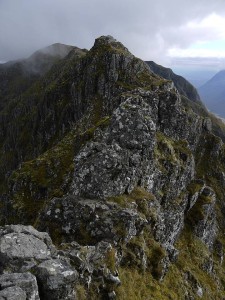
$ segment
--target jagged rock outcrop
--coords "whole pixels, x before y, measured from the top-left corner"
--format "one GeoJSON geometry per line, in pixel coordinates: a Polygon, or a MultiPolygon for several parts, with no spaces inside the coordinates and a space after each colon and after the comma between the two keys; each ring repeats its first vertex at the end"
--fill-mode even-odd
{"type": "MultiPolygon", "coordinates": [[[[212,126],[212,130],[214,134],[222,138],[223,141],[225,141],[225,133],[224,135],[225,129],[224,122],[215,116],[214,114],[210,113],[201,100],[197,90],[195,89],[193,85],[184,78],[174,73],[171,69],[163,67],[164,66],[159,65],[152,61],[146,61],[152,71],[156,74],[168,80],[172,80],[175,86],[178,90],[181,96],[183,104],[187,107],[191,107],[197,114],[209,119],[213,123],[209,126],[212,126]]],[[[202,96],[202,101],[204,98],[202,96]]]]}
{"type": "Polygon", "coordinates": [[[9,291],[14,291],[13,298],[14,296],[16,300],[18,296],[15,290],[21,289],[21,294],[25,293],[24,299],[33,300],[40,300],[39,295],[37,282],[35,276],[33,275],[29,272],[24,272],[26,273],[12,273],[0,275],[0,285],[1,289],[0,294],[0,298],[7,299],[11,299],[10,293],[12,293],[9,291]]]}
{"type": "Polygon", "coordinates": [[[63,258],[59,258],[56,248],[54,247],[48,234],[47,233],[39,232],[31,226],[15,225],[0,227],[0,274],[0,294],[3,299],[11,299],[13,293],[22,299],[38,300],[39,299],[74,299],[75,295],[74,285],[75,285],[77,278],[77,271],[72,267],[68,261],[63,258]]]}
{"type": "Polygon", "coordinates": [[[94,198],[104,198],[131,192],[138,185],[153,193],[159,202],[157,207],[158,211],[158,221],[155,226],[155,234],[158,240],[171,252],[174,244],[184,224],[184,214],[187,204],[187,197],[181,197],[178,207],[175,201],[187,187],[189,183],[194,177],[195,164],[191,149],[195,148],[201,134],[204,130],[203,121],[192,113],[184,112],[178,95],[172,91],[157,93],[149,93],[142,90],[137,90],[126,98],[113,113],[108,128],[103,132],[97,132],[94,141],[87,144],[75,158],[75,165],[74,180],[72,184],[72,192],[77,195],[94,198]],[[196,128],[194,132],[190,129],[190,124],[196,128]],[[157,130],[161,131],[164,135],[157,134],[157,130]],[[188,141],[186,145],[182,140],[188,141]]]}
{"type": "Polygon", "coordinates": [[[62,250],[56,250],[56,249],[47,233],[39,232],[31,226],[16,225],[1,227],[0,250],[1,263],[0,280],[0,299],[5,299],[50,300],[77,299],[76,292],[76,287],[78,281],[88,287],[94,282],[98,288],[100,294],[106,299],[110,299],[115,293],[113,289],[121,284],[116,267],[119,258],[115,249],[109,242],[102,242],[98,243],[94,246],[81,246],[75,242],[60,245],[62,250]],[[7,248],[8,253],[4,252],[7,248]]]}
{"type": "Polygon", "coordinates": [[[136,185],[143,180],[143,184],[145,184],[145,174],[151,173],[150,171],[153,160],[153,151],[155,144],[156,125],[151,118],[151,108],[140,96],[133,97],[131,96],[116,109],[111,118],[109,129],[105,132],[104,136],[91,143],[88,143],[79,155],[75,159],[75,175],[72,189],[74,194],[95,198],[102,198],[122,194],[126,192],[131,192],[136,185]]]}
{"type": "MultiPolygon", "coordinates": [[[[113,113],[110,122],[109,126],[104,133],[97,133],[94,142],[88,143],[75,158],[75,168],[74,181],[72,185],[73,194],[95,198],[99,198],[112,196],[132,191],[134,187],[138,185],[143,186],[150,190],[154,189],[154,182],[158,172],[155,170],[154,151],[156,143],[156,131],[159,130],[169,138],[180,141],[182,149],[182,139],[190,142],[184,148],[179,159],[184,164],[191,165],[185,171],[191,174],[185,174],[184,178],[193,179],[194,165],[193,157],[188,153],[189,149],[195,147],[200,135],[203,130],[203,123],[201,119],[193,114],[183,113],[178,95],[169,92],[157,95],[154,99],[154,93],[145,93],[143,90],[135,91],[135,96],[124,96],[124,100],[113,113]],[[190,130],[190,122],[195,131],[190,130]]],[[[180,191],[183,189],[181,181],[178,184],[180,191]]],[[[172,147],[168,146],[167,150],[173,152],[172,147]]],[[[160,190],[160,184],[157,184],[157,189],[160,190]]],[[[172,193],[172,188],[168,191],[172,193]]]]}
{"type": "Polygon", "coordinates": [[[79,273],[79,280],[85,287],[90,288],[92,284],[95,284],[98,289],[101,296],[106,299],[113,299],[114,296],[116,296],[114,289],[121,284],[117,267],[119,264],[120,259],[119,254],[112,244],[102,241],[93,246],[82,246],[77,243],[73,242],[72,243],[62,244],[63,250],[60,251],[61,254],[66,256],[70,258],[71,262],[75,265],[79,273]]]}

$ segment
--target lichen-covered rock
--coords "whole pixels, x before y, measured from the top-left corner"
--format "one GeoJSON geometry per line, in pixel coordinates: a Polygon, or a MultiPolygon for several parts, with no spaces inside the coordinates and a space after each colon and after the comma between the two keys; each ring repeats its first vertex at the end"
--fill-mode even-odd
{"type": "Polygon", "coordinates": [[[177,253],[173,246],[179,236],[180,233],[184,226],[184,222],[185,214],[184,216],[185,208],[185,196],[182,202],[184,203],[170,204],[170,208],[168,205],[164,208],[166,209],[161,209],[160,218],[156,224],[155,227],[155,236],[156,240],[160,242],[165,248],[168,252],[172,261],[173,260],[177,257],[177,253]]]}
{"type": "MultiPolygon", "coordinates": [[[[176,148],[173,150],[171,143],[167,144],[167,150],[164,143],[164,153],[168,150],[163,167],[170,175],[171,187],[176,183],[180,190],[176,191],[174,197],[187,185],[186,181],[192,179],[194,175],[194,160],[189,148],[195,148],[203,128],[202,122],[201,118],[192,113],[187,114],[181,107],[180,99],[178,94],[170,92],[166,92],[159,94],[149,93],[142,90],[135,90],[133,95],[127,96],[116,110],[113,112],[109,126],[105,132],[100,134],[96,134],[96,139],[92,142],[87,144],[75,158],[75,169],[74,178],[72,186],[72,193],[86,197],[97,198],[102,198],[122,194],[126,192],[130,193],[137,184],[147,187],[148,190],[156,189],[161,190],[160,185],[169,179],[167,175],[164,179],[162,171],[155,167],[154,155],[154,151],[156,143],[156,130],[159,129],[164,133],[164,140],[168,141],[172,138],[175,143],[176,148]],[[181,162],[176,166],[168,161],[167,156],[171,157],[176,162],[181,162]],[[188,141],[189,144],[184,145],[184,140],[188,141]],[[177,175],[182,172],[181,176],[177,175]]],[[[176,189],[168,188],[168,192],[172,193],[176,189]]]]}
{"type": "Polygon", "coordinates": [[[49,259],[39,264],[34,270],[35,275],[36,275],[39,287],[40,298],[48,300],[63,300],[61,299],[70,300],[75,299],[75,285],[77,278],[77,272],[71,268],[70,264],[65,260],[59,259],[49,259]]]}
{"type": "Polygon", "coordinates": [[[112,268],[116,262],[116,252],[111,243],[102,241],[92,246],[82,246],[75,242],[60,245],[64,250],[59,251],[68,257],[69,257],[78,270],[81,278],[86,275],[84,273],[92,274],[97,271],[98,268],[103,268],[104,264],[108,267],[107,263],[109,263],[112,268]],[[109,259],[109,261],[106,260],[109,259]]]}
{"type": "Polygon", "coordinates": [[[82,199],[75,196],[68,196],[62,199],[60,198],[55,198],[50,202],[42,216],[42,218],[40,222],[43,227],[51,232],[54,237],[54,232],[58,231],[63,241],[71,242],[75,240],[76,241],[87,244],[95,244],[99,241],[103,240],[117,243],[117,242],[122,241],[127,242],[142,231],[147,222],[142,216],[141,218],[136,209],[122,208],[115,203],[110,202],[82,199]]]}
{"type": "Polygon", "coordinates": [[[0,292],[0,300],[26,300],[28,299],[24,290],[23,291],[20,287],[14,286],[13,287],[9,287],[1,291],[0,292]]]}
{"type": "MultiPolygon", "coordinates": [[[[18,287],[22,289],[23,293],[25,293],[25,298],[23,299],[30,300],[40,300],[39,296],[37,282],[35,276],[30,273],[9,273],[11,274],[6,274],[0,275],[0,290],[1,288],[0,294],[3,298],[3,293],[7,293],[5,292],[10,288],[18,288],[18,287]]],[[[16,289],[15,291],[15,297],[16,295],[16,289]]]]}
{"type": "Polygon", "coordinates": [[[75,158],[75,169],[71,192],[76,195],[98,199],[132,192],[136,186],[140,186],[153,193],[158,201],[155,205],[158,218],[153,230],[158,241],[175,256],[173,246],[184,225],[184,215],[188,201],[186,193],[182,194],[194,177],[195,167],[194,157],[191,149],[195,149],[200,136],[203,131],[203,121],[192,112],[186,112],[182,107],[179,94],[171,87],[159,92],[152,92],[141,89],[135,89],[128,95],[124,94],[121,98],[121,104],[113,113],[108,127],[103,131],[96,132],[94,140],[86,145],[75,158]],[[196,128],[194,132],[190,128],[190,124],[196,128]]]}
{"type": "Polygon", "coordinates": [[[22,299],[33,300],[44,299],[42,300],[56,299],[60,300],[65,299],[75,299],[75,286],[78,276],[78,274],[74,267],[71,266],[69,256],[60,256],[59,253],[53,245],[48,234],[44,232],[40,232],[36,230],[31,226],[17,225],[11,225],[0,228],[0,262],[2,275],[0,275],[0,295],[9,300],[14,289],[16,295],[22,299]]]}
{"type": "Polygon", "coordinates": [[[13,272],[22,272],[26,271],[30,269],[39,262],[48,259],[56,252],[54,247],[48,234],[46,233],[39,232],[31,226],[15,225],[8,225],[10,226],[0,227],[0,271],[2,272],[5,270],[13,272]]]}
{"type": "Polygon", "coordinates": [[[87,144],[75,159],[75,169],[74,180],[72,186],[72,190],[74,194],[93,198],[101,198],[108,197],[132,191],[139,181],[144,181],[152,165],[153,159],[153,151],[155,143],[155,133],[156,127],[151,118],[151,107],[140,96],[131,96],[116,109],[113,114],[111,120],[110,125],[103,137],[99,137],[96,141],[87,144]]]}
{"type": "Polygon", "coordinates": [[[185,111],[181,104],[181,99],[179,93],[176,91],[170,91],[166,90],[166,91],[159,93],[159,105],[158,112],[159,116],[158,119],[160,130],[166,135],[176,140],[187,140],[192,147],[195,147],[202,132],[204,126],[203,125],[204,122],[202,118],[195,114],[191,110],[185,111]]]}

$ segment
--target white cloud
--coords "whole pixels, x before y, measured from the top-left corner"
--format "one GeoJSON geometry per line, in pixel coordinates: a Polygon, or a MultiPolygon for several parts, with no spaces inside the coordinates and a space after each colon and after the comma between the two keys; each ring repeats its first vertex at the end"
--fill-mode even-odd
{"type": "Polygon", "coordinates": [[[189,22],[185,25],[183,25],[176,30],[172,29],[171,31],[168,30],[166,34],[173,40],[174,46],[167,49],[168,56],[175,57],[225,57],[225,41],[222,46],[222,43],[225,39],[225,17],[220,16],[214,13],[199,21],[194,20],[189,22]]]}
{"type": "MultiPolygon", "coordinates": [[[[225,38],[225,30],[224,32],[225,24],[225,17],[219,15],[215,13],[212,13],[203,19],[199,22],[194,21],[190,21],[187,25],[187,29],[188,27],[192,32],[197,31],[198,33],[202,33],[208,37],[206,38],[217,39],[221,38],[221,39],[225,38]]],[[[199,38],[201,38],[201,35],[199,35],[199,38]]]]}

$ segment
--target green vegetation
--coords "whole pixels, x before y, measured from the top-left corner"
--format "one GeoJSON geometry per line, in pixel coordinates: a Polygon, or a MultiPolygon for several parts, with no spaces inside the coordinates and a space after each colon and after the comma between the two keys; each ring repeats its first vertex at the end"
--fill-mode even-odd
{"type": "Polygon", "coordinates": [[[204,219],[206,214],[205,209],[204,211],[204,206],[208,204],[211,204],[213,200],[212,201],[212,197],[203,195],[201,194],[194,205],[188,213],[186,218],[186,222],[189,224],[190,228],[194,228],[194,225],[198,222],[204,219]]]}
{"type": "Polygon", "coordinates": [[[191,154],[191,152],[189,148],[188,149],[188,144],[186,140],[183,140],[175,141],[161,133],[162,132],[157,132],[157,141],[155,149],[155,157],[158,161],[163,169],[164,169],[164,161],[168,163],[169,162],[172,164],[184,166],[187,159],[191,154]]]}
{"type": "Polygon", "coordinates": [[[133,268],[119,268],[119,272],[122,284],[117,290],[118,300],[124,300],[128,299],[137,300],[141,300],[145,299],[148,300],[169,300],[167,299],[176,300],[174,299],[180,300],[179,295],[177,296],[176,290],[173,290],[173,286],[168,287],[168,288],[153,278],[150,272],[141,272],[137,269],[133,268]]]}
{"type": "Polygon", "coordinates": [[[88,294],[84,286],[80,284],[78,285],[75,286],[75,287],[77,299],[81,300],[85,300],[89,299],[87,297],[88,294]]]}
{"type": "Polygon", "coordinates": [[[20,169],[14,172],[13,173],[10,178],[10,184],[14,190],[13,197],[14,209],[24,213],[24,217],[27,222],[34,222],[35,218],[47,199],[51,199],[53,197],[60,197],[64,194],[69,183],[70,178],[69,174],[73,172],[73,162],[75,133],[72,131],[56,146],[53,149],[49,150],[37,159],[23,163],[20,169]]]}
{"type": "Polygon", "coordinates": [[[144,188],[140,187],[136,187],[130,194],[125,194],[113,197],[110,197],[106,199],[107,201],[116,203],[120,206],[125,208],[130,206],[135,203],[137,206],[137,210],[145,217],[150,218],[150,217],[154,218],[155,216],[154,208],[150,208],[149,203],[150,202],[155,201],[155,196],[149,192],[147,192],[144,188]]]}
{"type": "Polygon", "coordinates": [[[197,193],[200,192],[201,188],[202,190],[203,185],[199,183],[194,181],[195,182],[191,182],[188,187],[187,189],[190,195],[192,196],[197,193]]]}
{"type": "Polygon", "coordinates": [[[40,69],[40,73],[32,73],[33,64],[29,65],[29,60],[10,65],[3,71],[1,92],[0,93],[3,100],[0,105],[1,132],[0,145],[0,186],[2,192],[7,192],[7,184],[6,179],[11,171],[17,169],[21,162],[32,160],[42,154],[47,150],[56,145],[61,138],[69,131],[73,117],[72,111],[73,105],[71,101],[70,88],[72,83],[71,71],[77,64],[81,58],[87,52],[80,50],[74,50],[74,53],[65,59],[61,59],[48,57],[44,63],[35,61],[40,69]]]}
{"type": "MultiPolygon", "coordinates": [[[[224,284],[225,276],[223,269],[225,264],[221,265],[217,256],[213,257],[214,272],[208,274],[204,267],[212,258],[208,249],[199,239],[195,238],[191,232],[185,229],[176,244],[179,254],[177,261],[169,267],[168,273],[162,281],[157,281],[149,270],[144,271],[137,267],[135,267],[135,263],[131,266],[124,266],[118,269],[122,284],[117,290],[118,299],[125,300],[125,299],[140,300],[145,299],[164,300],[186,300],[185,296],[187,293],[195,299],[201,299],[197,294],[198,285],[203,288],[203,295],[202,299],[209,300],[215,299],[218,300],[225,298],[224,284]]],[[[151,244],[149,244],[147,249],[151,250],[151,244]]],[[[157,251],[155,253],[157,256],[157,251]]]]}
{"type": "Polygon", "coordinates": [[[124,257],[123,261],[124,261],[123,265],[127,267],[134,267],[140,270],[150,272],[153,277],[158,280],[162,277],[163,273],[163,260],[166,256],[166,252],[164,248],[154,239],[151,233],[151,228],[147,228],[149,229],[144,231],[143,236],[141,235],[137,237],[132,238],[126,245],[124,249],[124,257]],[[143,262],[143,258],[138,255],[144,251],[145,259],[146,261],[144,266],[143,262]]]}

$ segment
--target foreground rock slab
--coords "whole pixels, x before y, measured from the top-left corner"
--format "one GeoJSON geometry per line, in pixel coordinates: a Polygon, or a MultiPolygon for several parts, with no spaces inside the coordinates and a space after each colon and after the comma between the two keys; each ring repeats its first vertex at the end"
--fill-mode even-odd
{"type": "MultiPolygon", "coordinates": [[[[4,299],[3,295],[6,295],[7,299],[11,299],[10,296],[11,292],[12,292],[14,296],[13,297],[17,294],[17,291],[22,298],[23,299],[23,294],[25,294],[25,298],[24,299],[31,300],[40,300],[39,296],[37,282],[35,276],[28,272],[26,273],[18,273],[4,274],[0,276],[0,285],[1,289],[3,289],[0,293],[4,299]],[[21,289],[22,291],[19,290],[21,289]]],[[[18,300],[18,298],[15,298],[16,299],[18,300]]]]}
{"type": "Polygon", "coordinates": [[[46,300],[66,300],[75,299],[75,286],[78,276],[77,272],[70,264],[69,259],[60,256],[52,243],[50,236],[44,232],[39,232],[31,226],[15,225],[0,227],[0,300],[37,300],[41,299],[46,300]]]}
{"type": "Polygon", "coordinates": [[[31,226],[15,225],[10,225],[0,229],[0,272],[4,272],[6,270],[12,272],[23,272],[28,270],[37,264],[37,263],[50,258],[53,254],[54,256],[55,249],[48,234],[46,233],[39,232],[31,226]]]}

